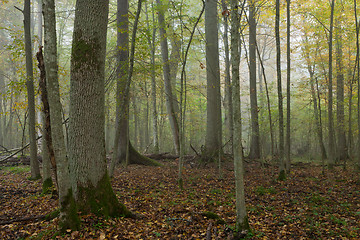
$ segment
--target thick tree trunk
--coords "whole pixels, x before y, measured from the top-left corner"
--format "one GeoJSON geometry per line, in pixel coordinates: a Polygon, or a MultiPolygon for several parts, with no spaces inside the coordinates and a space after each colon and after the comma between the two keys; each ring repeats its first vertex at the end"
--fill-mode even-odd
{"type": "Polygon", "coordinates": [[[26,71],[27,79],[26,79],[28,107],[29,120],[28,123],[29,132],[30,150],[30,155],[31,177],[33,179],[37,179],[41,177],[40,172],[39,163],[37,159],[36,133],[35,126],[35,100],[33,80],[33,73],[32,52],[30,26],[31,25],[30,21],[31,17],[30,6],[30,0],[24,0],[24,8],[23,12],[24,18],[24,25],[25,43],[26,65],[26,71]]]}
{"type": "Polygon", "coordinates": [[[173,103],[173,95],[171,85],[171,77],[169,60],[168,53],[168,47],[167,36],[165,28],[165,22],[164,11],[160,0],[156,0],[157,4],[159,8],[158,13],[159,28],[161,45],[161,50],[163,65],[164,85],[166,104],[170,124],[172,131],[174,143],[175,151],[178,155],[180,150],[179,126],[175,107],[173,103]]]}
{"type": "Polygon", "coordinates": [[[360,93],[360,47],[359,38],[360,22],[358,22],[357,11],[357,7],[356,0],[354,0],[354,13],[355,17],[356,35],[356,65],[355,69],[357,70],[357,74],[358,97],[357,108],[357,112],[358,122],[357,120],[358,126],[358,133],[357,138],[358,136],[357,159],[358,169],[360,172],[360,97],[359,99],[360,93]]]}
{"type": "Polygon", "coordinates": [[[75,213],[76,212],[76,208],[74,204],[70,179],[69,165],[66,153],[66,147],[62,123],[62,106],[60,100],[60,96],[58,76],[57,53],[56,31],[55,8],[55,4],[54,0],[43,0],[44,28],[44,41],[45,39],[44,54],[45,64],[47,75],[47,90],[49,94],[48,96],[50,111],[51,134],[56,164],[60,214],[60,220],[59,224],[62,231],[64,231],[69,228],[72,229],[78,229],[80,221],[75,213]]]}
{"type": "Polygon", "coordinates": [[[279,121],[279,180],[285,180],[286,176],[285,168],[284,149],[284,131],[283,108],[282,89],[281,66],[281,59],[280,36],[280,0],[276,0],[276,10],[275,25],[276,47],[276,63],[277,77],[278,99],[279,121]]]}
{"type": "Polygon", "coordinates": [[[111,186],[107,170],[105,151],[105,142],[104,125],[105,121],[104,106],[104,89],[105,67],[106,41],[109,4],[108,0],[101,1],[93,0],[78,0],[76,3],[72,50],[71,67],[70,97],[69,140],[69,158],[72,184],[75,202],[79,210],[83,213],[87,213],[91,212],[98,215],[109,216],[131,216],[132,214],[128,211],[124,205],[119,202],[111,186]]]}
{"type": "Polygon", "coordinates": [[[261,157],[260,152],[260,136],[258,116],[257,94],[256,79],[256,15],[255,0],[250,0],[249,3],[249,52],[249,68],[250,90],[250,97],[251,119],[251,136],[250,151],[249,158],[254,159],[258,159],[261,157]]]}
{"type": "Polygon", "coordinates": [[[206,67],[207,89],[207,115],[206,136],[205,143],[206,153],[210,159],[217,159],[218,153],[222,151],[222,130],[221,107],[220,81],[219,60],[218,35],[218,23],[217,0],[206,0],[205,5],[205,27],[206,49],[206,67]]]}
{"type": "Polygon", "coordinates": [[[337,124],[337,140],[336,149],[337,157],[336,157],[338,161],[347,159],[347,149],[345,129],[345,124],[344,101],[344,79],[343,66],[343,62],[342,57],[343,59],[341,36],[342,36],[341,29],[341,23],[337,20],[336,37],[335,35],[336,43],[336,69],[337,87],[336,96],[337,94],[336,102],[336,106],[337,112],[336,110],[337,124]]]}
{"type": "Polygon", "coordinates": [[[231,0],[231,51],[232,59],[231,63],[232,67],[232,88],[233,116],[233,144],[234,160],[235,178],[236,200],[236,231],[239,233],[250,230],[246,209],[245,202],[244,179],[243,153],[242,150],[241,109],[240,90],[239,67],[240,62],[239,45],[239,22],[238,8],[237,1],[231,0]]]}

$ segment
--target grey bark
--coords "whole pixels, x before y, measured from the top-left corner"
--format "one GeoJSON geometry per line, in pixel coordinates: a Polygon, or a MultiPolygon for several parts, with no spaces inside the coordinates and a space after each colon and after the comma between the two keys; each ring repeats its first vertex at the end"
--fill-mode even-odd
{"type": "Polygon", "coordinates": [[[276,10],[275,25],[276,47],[276,63],[277,77],[278,99],[279,122],[279,179],[284,180],[285,176],[285,171],[284,150],[284,131],[283,108],[282,89],[281,66],[281,59],[280,36],[280,31],[279,27],[280,23],[280,0],[276,0],[276,10]]]}
{"type": "MultiPolygon", "coordinates": [[[[358,95],[359,97],[360,95],[360,49],[359,36],[360,22],[358,22],[357,11],[357,7],[356,0],[354,0],[354,13],[355,17],[356,35],[356,60],[355,69],[357,72],[357,77],[358,95]]],[[[360,98],[358,97],[357,108],[357,112],[358,122],[357,120],[358,126],[358,133],[357,138],[358,136],[357,158],[358,170],[360,170],[360,130],[359,132],[360,126],[360,98]]]]}
{"type": "Polygon", "coordinates": [[[334,10],[335,0],[331,0],[331,14],[330,19],[329,38],[328,42],[329,50],[329,60],[328,81],[329,79],[328,88],[328,130],[329,134],[328,149],[328,162],[330,170],[334,166],[335,162],[335,152],[334,133],[333,112],[333,79],[332,74],[333,66],[332,68],[333,55],[332,51],[333,47],[333,26],[334,10]]]}
{"type": "Polygon", "coordinates": [[[231,63],[232,69],[232,86],[233,118],[233,144],[234,160],[235,178],[236,200],[236,231],[241,232],[244,230],[249,230],[248,220],[245,203],[244,178],[243,154],[242,147],[242,136],[241,109],[240,90],[239,67],[240,62],[239,43],[239,27],[240,22],[238,10],[237,1],[231,0],[231,51],[232,59],[231,63]]]}
{"type": "Polygon", "coordinates": [[[218,27],[217,4],[217,0],[205,0],[205,28],[206,50],[206,67],[207,89],[207,115],[206,132],[205,147],[208,155],[209,153],[211,158],[218,155],[217,153],[222,151],[222,131],[221,108],[220,80],[219,61],[218,34],[218,27]]]}
{"type": "Polygon", "coordinates": [[[153,5],[152,6],[152,19],[153,25],[150,29],[149,20],[147,6],[147,1],[145,4],[146,21],[148,30],[152,30],[151,35],[149,34],[148,38],[148,42],[151,53],[151,89],[152,111],[152,127],[153,145],[153,149],[154,153],[159,153],[159,149],[158,128],[157,114],[156,93],[156,83],[155,62],[155,42],[156,32],[155,21],[153,5]]]}
{"type": "Polygon", "coordinates": [[[227,4],[225,0],[222,0],[223,19],[224,29],[223,39],[225,51],[225,105],[225,119],[226,131],[224,131],[226,142],[230,140],[230,151],[232,154],[232,134],[233,118],[232,114],[233,110],[232,99],[232,93],[230,75],[230,59],[228,37],[229,27],[228,20],[230,12],[227,8],[227,4]]]}
{"type": "Polygon", "coordinates": [[[336,48],[336,74],[337,84],[336,97],[337,95],[336,102],[336,107],[337,129],[337,140],[336,148],[337,157],[336,155],[337,160],[346,160],[347,156],[347,149],[345,129],[345,124],[344,101],[344,84],[343,61],[342,43],[341,36],[342,36],[341,29],[341,24],[339,19],[337,22],[337,26],[335,34],[336,48]]]}
{"type": "Polygon", "coordinates": [[[72,221],[69,211],[70,207],[70,203],[68,199],[71,192],[71,187],[69,167],[66,151],[66,146],[62,123],[62,106],[60,100],[60,96],[58,76],[57,49],[56,24],[55,11],[55,4],[54,0],[43,0],[44,30],[44,39],[45,43],[44,50],[44,58],[47,75],[46,82],[47,80],[47,88],[50,111],[51,131],[51,135],[55,159],[56,165],[59,198],[60,218],[60,224],[65,227],[76,228],[77,224],[72,221]]]}
{"type": "Polygon", "coordinates": [[[287,102],[287,110],[286,115],[287,113],[286,122],[287,120],[286,127],[285,149],[285,167],[287,172],[289,173],[290,171],[291,161],[290,157],[291,149],[291,125],[290,127],[291,121],[291,97],[290,93],[291,83],[291,45],[290,33],[291,19],[290,10],[291,0],[287,0],[287,88],[286,92],[287,98],[286,96],[287,102]]]}
{"type": "Polygon", "coordinates": [[[248,18],[249,24],[249,68],[250,90],[250,97],[251,119],[251,135],[250,152],[249,157],[253,159],[260,159],[260,134],[258,116],[257,92],[256,81],[256,15],[255,0],[250,0],[249,3],[249,20],[248,18]]]}
{"type": "Polygon", "coordinates": [[[23,12],[24,18],[24,25],[25,43],[26,65],[26,81],[27,91],[28,109],[29,117],[28,126],[30,146],[30,155],[31,177],[33,179],[37,179],[41,177],[40,172],[39,163],[37,159],[37,154],[35,122],[36,121],[35,116],[35,100],[33,78],[33,73],[32,52],[30,26],[31,13],[30,10],[30,0],[24,0],[24,8],[23,12]]]}
{"type": "Polygon", "coordinates": [[[169,118],[170,126],[171,126],[174,143],[175,151],[178,155],[180,150],[179,127],[178,120],[176,114],[176,110],[173,103],[173,95],[171,86],[171,82],[170,65],[168,55],[168,47],[167,36],[165,28],[165,22],[164,11],[163,6],[160,0],[156,0],[158,8],[158,15],[159,27],[161,46],[161,50],[163,66],[164,88],[165,92],[166,106],[169,118]]]}

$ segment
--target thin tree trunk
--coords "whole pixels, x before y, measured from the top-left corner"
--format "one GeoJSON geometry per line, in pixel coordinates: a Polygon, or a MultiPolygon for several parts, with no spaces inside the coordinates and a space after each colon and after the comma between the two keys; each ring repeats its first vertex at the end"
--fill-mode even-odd
{"type": "Polygon", "coordinates": [[[178,120],[177,118],[172,96],[173,96],[171,85],[171,77],[169,60],[168,55],[168,47],[167,36],[165,28],[166,24],[165,23],[164,11],[160,0],[156,0],[158,7],[158,16],[160,37],[161,45],[161,49],[163,65],[164,85],[166,104],[169,120],[172,131],[175,151],[178,155],[180,150],[179,127],[178,120]]]}
{"type": "Polygon", "coordinates": [[[60,100],[60,96],[58,76],[57,51],[57,45],[55,11],[55,0],[43,0],[44,28],[44,38],[45,42],[44,51],[44,57],[47,76],[47,90],[49,94],[48,97],[50,110],[51,134],[55,158],[56,164],[59,200],[60,218],[59,224],[62,231],[64,231],[69,228],[72,229],[79,229],[79,220],[76,214],[72,213],[77,210],[73,201],[68,160],[67,157],[65,140],[62,123],[62,106],[60,100]]]}
{"type": "Polygon", "coordinates": [[[291,150],[291,135],[290,137],[291,131],[290,133],[291,125],[290,127],[291,121],[291,98],[290,92],[291,84],[291,55],[290,28],[291,25],[290,20],[291,22],[290,15],[290,8],[291,0],[287,0],[287,99],[287,118],[286,129],[285,150],[285,167],[288,174],[290,172],[291,162],[290,156],[291,150]]]}
{"type": "Polygon", "coordinates": [[[230,75],[230,60],[229,47],[228,40],[229,42],[228,35],[229,28],[228,25],[228,19],[230,12],[227,7],[227,4],[225,0],[222,0],[222,8],[223,12],[222,13],[223,17],[224,31],[223,39],[225,51],[225,109],[226,131],[224,131],[225,135],[225,137],[226,143],[229,139],[230,141],[230,151],[232,154],[232,136],[231,134],[232,130],[233,122],[232,111],[233,113],[232,96],[231,84],[230,75]]]}
{"type": "Polygon", "coordinates": [[[333,90],[332,75],[332,71],[333,67],[332,66],[333,56],[332,52],[333,46],[333,24],[334,8],[335,0],[331,0],[331,12],[330,21],[329,38],[328,42],[329,48],[329,74],[328,72],[329,77],[328,90],[328,129],[329,133],[328,152],[328,164],[330,169],[332,169],[335,163],[335,154],[334,133],[333,112],[333,90]]]}
{"type": "Polygon", "coordinates": [[[260,136],[258,116],[257,94],[256,79],[256,15],[255,0],[250,0],[249,3],[249,20],[248,18],[249,24],[249,61],[250,97],[251,119],[251,138],[250,153],[249,157],[253,159],[258,159],[261,157],[260,150],[260,136]]]}
{"type": "Polygon", "coordinates": [[[26,73],[27,77],[26,79],[28,107],[29,118],[28,125],[29,136],[30,146],[30,155],[31,177],[33,179],[37,179],[41,177],[40,172],[39,163],[37,157],[36,135],[35,124],[36,119],[35,118],[35,101],[33,79],[33,73],[32,52],[30,26],[31,25],[30,18],[31,20],[30,4],[30,0],[24,0],[24,8],[23,12],[24,18],[24,25],[25,43],[26,65],[26,73]]]}
{"type": "Polygon", "coordinates": [[[286,170],[285,164],[284,153],[284,131],[283,108],[282,90],[281,67],[281,59],[280,36],[280,0],[276,0],[276,10],[275,25],[276,47],[276,64],[277,76],[278,98],[279,121],[279,180],[283,180],[286,178],[286,174],[285,170],[286,170]]]}
{"type": "Polygon", "coordinates": [[[355,69],[357,70],[357,79],[358,93],[357,112],[358,122],[357,120],[358,126],[358,145],[357,149],[358,149],[357,153],[357,157],[358,169],[360,172],[360,96],[360,52],[359,33],[359,28],[360,22],[358,22],[357,13],[357,7],[356,0],[354,0],[354,13],[355,17],[356,35],[356,65],[355,69]]]}
{"type": "Polygon", "coordinates": [[[231,47],[231,51],[232,59],[231,63],[232,69],[232,86],[233,118],[233,143],[234,159],[235,179],[236,201],[236,226],[235,228],[238,233],[243,234],[243,231],[249,231],[250,227],[248,221],[245,202],[244,179],[243,153],[242,148],[242,136],[241,109],[240,90],[239,67],[240,62],[239,43],[239,25],[240,21],[239,17],[237,1],[231,0],[231,47]]]}

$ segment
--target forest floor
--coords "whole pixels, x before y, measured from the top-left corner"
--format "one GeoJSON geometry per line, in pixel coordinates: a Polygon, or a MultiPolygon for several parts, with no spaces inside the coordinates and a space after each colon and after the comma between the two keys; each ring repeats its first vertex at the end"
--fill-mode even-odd
{"type": "MultiPolygon", "coordinates": [[[[165,167],[150,167],[134,165],[127,168],[117,168],[112,184],[119,200],[140,217],[133,219],[120,218],[104,219],[91,215],[81,216],[81,230],[61,235],[57,234],[57,218],[48,222],[40,217],[57,209],[57,196],[41,195],[41,180],[29,181],[29,166],[3,167],[0,171],[0,239],[154,239],[207,239],[207,234],[212,234],[211,239],[230,239],[235,222],[235,209],[234,174],[231,162],[224,165],[223,178],[219,179],[216,167],[191,168],[187,167],[184,172],[184,190],[180,190],[177,184],[177,161],[164,161],[165,167]],[[210,212],[216,214],[220,219],[212,219],[216,216],[210,212]]],[[[277,167],[262,167],[257,163],[248,163],[246,167],[246,202],[252,234],[248,239],[360,239],[360,175],[350,170],[345,170],[337,166],[333,172],[326,171],[325,175],[321,175],[321,167],[315,164],[301,163],[294,165],[286,181],[277,181],[277,167]]]]}

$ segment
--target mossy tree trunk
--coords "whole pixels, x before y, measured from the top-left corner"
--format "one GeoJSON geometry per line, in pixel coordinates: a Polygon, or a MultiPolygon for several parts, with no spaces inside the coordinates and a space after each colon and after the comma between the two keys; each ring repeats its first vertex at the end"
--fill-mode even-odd
{"type": "Polygon", "coordinates": [[[118,200],[111,187],[106,165],[104,122],[105,124],[104,101],[105,96],[104,89],[105,67],[106,42],[109,2],[108,0],[101,1],[93,0],[79,0],[76,2],[71,61],[70,104],[69,133],[69,152],[70,172],[74,201],[79,210],[83,213],[87,213],[91,212],[98,215],[111,216],[131,216],[131,213],[118,200]]]}

